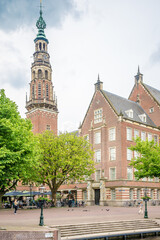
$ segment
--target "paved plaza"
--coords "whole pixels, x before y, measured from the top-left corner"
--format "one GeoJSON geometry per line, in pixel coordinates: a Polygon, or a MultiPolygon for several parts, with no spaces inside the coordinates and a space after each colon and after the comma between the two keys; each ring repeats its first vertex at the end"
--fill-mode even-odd
{"type": "MultiPolygon", "coordinates": [[[[143,219],[145,215],[138,215],[138,207],[121,207],[93,206],[88,207],[68,208],[58,208],[44,209],[44,221],[45,227],[50,226],[70,224],[87,223],[110,221],[126,220],[143,219]]],[[[8,230],[34,230],[44,228],[39,226],[40,209],[22,209],[18,210],[17,214],[13,214],[13,209],[2,209],[0,212],[0,228],[5,228],[8,230]]],[[[150,219],[160,219],[160,206],[148,206],[148,215],[150,219]]]]}

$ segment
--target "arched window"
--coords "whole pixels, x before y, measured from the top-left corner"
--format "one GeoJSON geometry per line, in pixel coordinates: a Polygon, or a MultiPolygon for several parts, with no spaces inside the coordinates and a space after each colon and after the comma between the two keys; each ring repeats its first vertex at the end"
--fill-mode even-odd
{"type": "Polygon", "coordinates": [[[45,78],[48,79],[48,72],[49,71],[45,70],[45,78]]]}
{"type": "Polygon", "coordinates": [[[38,78],[42,78],[42,70],[40,68],[38,71],[38,78]]]}
{"type": "Polygon", "coordinates": [[[48,82],[46,85],[46,97],[49,97],[49,93],[48,82]]]}
{"type": "Polygon", "coordinates": [[[41,41],[39,44],[39,50],[41,50],[42,46],[41,45],[41,41]]]}
{"type": "Polygon", "coordinates": [[[38,51],[38,43],[36,43],[36,51],[38,51]]]}
{"type": "Polygon", "coordinates": [[[45,52],[45,43],[43,43],[43,49],[45,52]]]}
{"type": "Polygon", "coordinates": [[[40,99],[41,95],[41,83],[38,83],[38,96],[40,99]]]}
{"type": "Polygon", "coordinates": [[[32,97],[34,97],[34,83],[32,86],[32,97]]]}

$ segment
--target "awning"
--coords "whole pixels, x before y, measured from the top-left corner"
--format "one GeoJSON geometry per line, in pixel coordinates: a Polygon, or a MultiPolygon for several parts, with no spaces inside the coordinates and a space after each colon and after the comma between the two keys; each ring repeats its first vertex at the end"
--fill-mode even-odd
{"type": "MultiPolygon", "coordinates": [[[[8,197],[8,196],[12,197],[15,196],[19,197],[23,196],[27,196],[30,197],[28,196],[42,195],[42,193],[34,191],[29,192],[31,191],[26,192],[28,191],[21,192],[23,191],[11,191],[13,192],[8,192],[4,194],[4,197],[8,197]]],[[[51,192],[50,191],[48,192],[43,193],[43,195],[51,195],[51,192]]]]}

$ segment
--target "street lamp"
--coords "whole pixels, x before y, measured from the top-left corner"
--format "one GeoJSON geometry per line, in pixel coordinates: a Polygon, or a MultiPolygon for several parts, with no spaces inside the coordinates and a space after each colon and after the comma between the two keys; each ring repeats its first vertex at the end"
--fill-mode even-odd
{"type": "MultiPolygon", "coordinates": [[[[43,226],[44,224],[43,211],[44,200],[42,200],[44,199],[40,200],[41,206],[41,210],[40,221],[39,226],[43,226]]],[[[42,198],[44,193],[45,187],[43,185],[39,188],[39,190],[42,195],[42,198]]]]}
{"type": "Polygon", "coordinates": [[[31,183],[30,186],[30,207],[32,205],[31,202],[32,190],[33,185],[31,183]]]}
{"type": "Polygon", "coordinates": [[[147,195],[147,188],[145,188],[144,191],[144,199],[143,199],[145,203],[145,207],[144,218],[148,218],[147,204],[147,201],[149,201],[149,199],[147,195]]]}

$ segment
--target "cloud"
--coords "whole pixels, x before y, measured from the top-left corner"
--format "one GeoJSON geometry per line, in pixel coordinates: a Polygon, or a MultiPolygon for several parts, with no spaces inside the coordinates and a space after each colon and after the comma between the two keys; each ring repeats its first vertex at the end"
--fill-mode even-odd
{"type": "Polygon", "coordinates": [[[27,46],[28,38],[30,38],[31,34],[28,29],[24,29],[27,31],[18,30],[13,32],[7,33],[1,30],[0,31],[1,38],[0,39],[0,50],[1,54],[0,63],[0,84],[1,88],[5,83],[7,83],[14,88],[20,89],[21,88],[25,86],[28,81],[29,77],[29,68],[31,59],[30,58],[31,54],[30,53],[30,48],[27,48],[23,46],[27,46]]]}
{"type": "Polygon", "coordinates": [[[160,63],[160,45],[151,55],[149,60],[150,60],[151,65],[158,64],[160,63]]]}
{"type": "MultiPolygon", "coordinates": [[[[35,24],[35,23],[39,16],[39,0],[0,0],[0,20],[1,24],[0,29],[7,31],[13,30],[23,25],[30,25],[35,24]]],[[[66,16],[70,14],[71,15],[76,18],[80,17],[81,12],[77,10],[74,0],[43,0],[42,5],[43,3],[43,15],[48,27],[50,26],[54,26],[58,27],[61,26],[62,22],[66,16]]]]}

